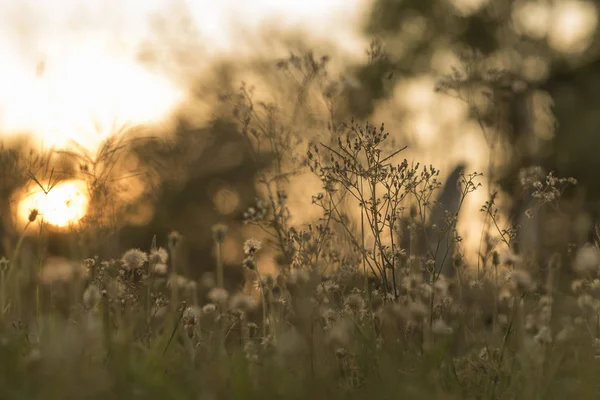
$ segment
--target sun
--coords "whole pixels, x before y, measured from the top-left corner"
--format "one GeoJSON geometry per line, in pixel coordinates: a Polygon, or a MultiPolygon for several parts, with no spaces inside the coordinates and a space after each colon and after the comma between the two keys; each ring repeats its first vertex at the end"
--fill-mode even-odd
{"type": "Polygon", "coordinates": [[[47,223],[56,227],[67,227],[80,221],[85,215],[87,211],[89,200],[87,193],[87,187],[84,181],[76,180],[73,180],[57,184],[48,193],[44,193],[39,187],[35,190],[31,191],[19,201],[18,212],[20,221],[27,221],[32,210],[37,210],[41,218],[47,223]]]}

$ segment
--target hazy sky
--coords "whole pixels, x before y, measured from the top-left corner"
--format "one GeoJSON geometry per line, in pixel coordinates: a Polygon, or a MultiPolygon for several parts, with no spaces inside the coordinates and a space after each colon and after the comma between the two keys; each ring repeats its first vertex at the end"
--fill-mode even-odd
{"type": "Polygon", "coordinates": [[[62,144],[66,138],[74,138],[92,148],[103,137],[94,134],[93,118],[108,126],[115,119],[121,122],[141,123],[160,120],[183,98],[182,90],[163,76],[157,76],[135,61],[141,44],[155,35],[156,21],[178,24],[182,14],[189,13],[207,57],[219,52],[236,50],[235,31],[241,29],[257,30],[262,24],[269,23],[278,28],[304,27],[312,36],[336,41],[346,50],[362,50],[358,41],[358,16],[368,0],[254,0],[250,1],[228,0],[211,1],[199,0],[0,0],[0,132],[32,130],[48,144],[62,144]]]}

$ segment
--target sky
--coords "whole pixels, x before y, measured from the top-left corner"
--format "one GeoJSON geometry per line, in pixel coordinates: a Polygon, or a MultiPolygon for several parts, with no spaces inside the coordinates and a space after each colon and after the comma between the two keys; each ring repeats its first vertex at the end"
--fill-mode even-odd
{"type": "Polygon", "coordinates": [[[300,27],[306,29],[316,38],[325,38],[336,42],[348,52],[362,51],[364,47],[357,32],[360,16],[367,0],[303,0],[255,0],[251,1],[221,0],[217,1],[195,0],[0,0],[0,125],[0,132],[5,135],[32,131],[44,146],[64,146],[70,138],[89,148],[95,148],[108,133],[113,123],[121,124],[160,123],[185,99],[185,88],[171,78],[147,68],[138,61],[142,45],[155,39],[160,26],[181,26],[183,16],[191,19],[190,38],[199,39],[203,55],[199,60],[207,64],[218,55],[240,51],[238,41],[240,30],[255,31],[267,22],[279,29],[300,27]]]}

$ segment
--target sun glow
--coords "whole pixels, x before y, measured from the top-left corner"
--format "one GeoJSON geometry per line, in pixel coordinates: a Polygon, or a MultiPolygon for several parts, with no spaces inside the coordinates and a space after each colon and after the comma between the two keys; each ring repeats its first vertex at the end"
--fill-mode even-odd
{"type": "Polygon", "coordinates": [[[39,218],[43,218],[44,221],[56,227],[65,227],[78,222],[85,215],[88,205],[87,187],[84,181],[77,180],[73,180],[58,184],[46,193],[39,188],[30,191],[28,195],[24,196],[20,202],[18,208],[18,213],[20,222],[26,221],[33,209],[39,211],[39,218]]]}

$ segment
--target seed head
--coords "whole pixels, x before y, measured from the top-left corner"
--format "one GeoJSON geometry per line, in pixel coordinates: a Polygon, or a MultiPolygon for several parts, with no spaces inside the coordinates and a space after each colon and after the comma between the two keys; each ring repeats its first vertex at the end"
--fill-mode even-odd
{"type": "Polygon", "coordinates": [[[251,238],[251,239],[246,240],[244,244],[244,253],[248,256],[252,256],[262,248],[262,243],[259,241],[255,239],[251,238]]]}
{"type": "Polygon", "coordinates": [[[123,256],[121,260],[125,268],[134,269],[142,267],[148,260],[148,255],[144,252],[139,249],[129,249],[123,256]]]}
{"type": "Polygon", "coordinates": [[[509,278],[513,285],[514,289],[521,293],[534,291],[535,287],[535,284],[532,279],[530,275],[527,271],[521,270],[512,270],[509,278]]]}
{"type": "Polygon", "coordinates": [[[30,209],[29,217],[28,215],[28,219],[30,222],[34,222],[36,219],[39,213],[39,210],[35,208],[31,210],[30,209]]]}
{"type": "Polygon", "coordinates": [[[168,260],[168,251],[161,247],[160,248],[151,250],[149,258],[149,262],[152,264],[166,264],[168,260]]]}
{"type": "Polygon", "coordinates": [[[216,287],[218,288],[213,288],[208,294],[208,298],[213,302],[219,304],[225,304],[229,296],[229,295],[226,289],[220,288],[216,287]]]}
{"type": "Polygon", "coordinates": [[[346,307],[352,311],[354,312],[358,312],[362,311],[365,307],[365,303],[363,297],[358,294],[353,294],[349,296],[348,297],[345,302],[346,307]]]}
{"type": "Polygon", "coordinates": [[[199,320],[200,315],[199,310],[195,307],[188,307],[183,311],[182,321],[184,325],[189,325],[193,326],[197,324],[199,320]]]}
{"type": "Polygon", "coordinates": [[[223,243],[228,231],[228,229],[227,225],[218,223],[220,224],[217,224],[213,225],[212,229],[213,237],[214,241],[218,243],[223,243]]]}
{"type": "Polygon", "coordinates": [[[238,293],[231,298],[229,305],[231,309],[245,312],[253,310],[257,307],[256,301],[250,296],[242,293],[238,293]]]}

